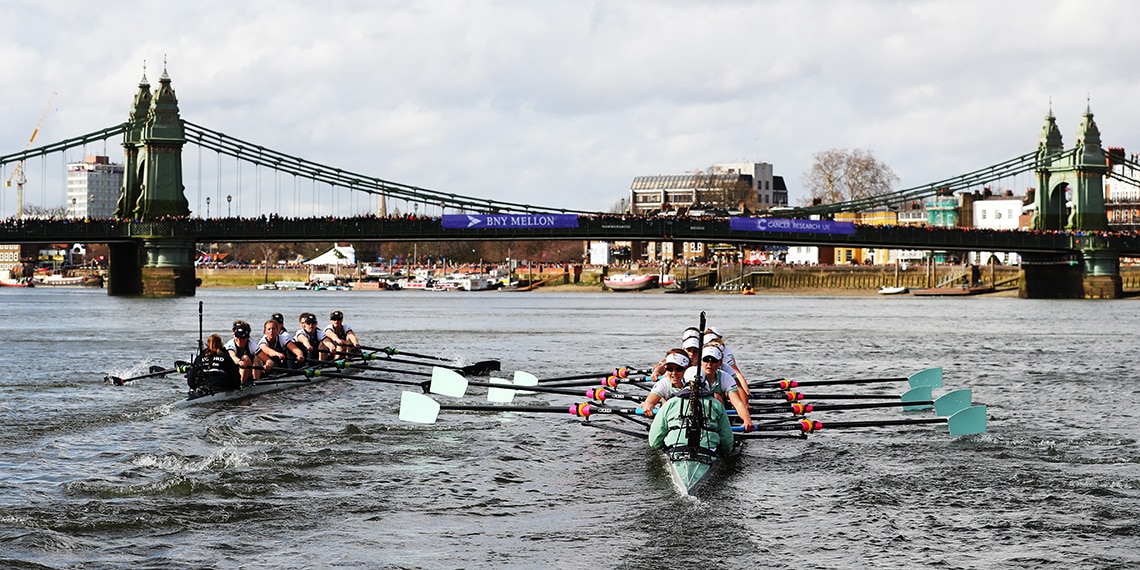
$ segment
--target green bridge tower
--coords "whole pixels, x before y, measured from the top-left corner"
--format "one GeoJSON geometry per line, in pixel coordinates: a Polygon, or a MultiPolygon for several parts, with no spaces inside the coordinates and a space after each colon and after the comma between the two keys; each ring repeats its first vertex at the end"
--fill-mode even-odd
{"type": "Polygon", "coordinates": [[[1107,248],[1107,241],[1093,232],[1109,229],[1104,200],[1104,179],[1108,166],[1099,131],[1090,108],[1086,108],[1078,133],[1075,150],[1066,152],[1052,110],[1047,114],[1038,144],[1036,173],[1038,182],[1034,197],[1035,210],[1032,229],[1046,231],[1050,230],[1079,232],[1073,238],[1074,249],[1080,250],[1080,263],[1062,256],[1036,255],[1023,257],[1020,296],[1034,298],[1066,297],[1073,298],[1117,298],[1122,296],[1122,283],[1119,271],[1119,254],[1107,248]],[[1071,200],[1071,212],[1067,205],[1071,200]]]}
{"type": "MultiPolygon", "coordinates": [[[[153,221],[190,216],[189,206],[184,194],[181,153],[186,141],[176,96],[165,68],[153,94],[144,73],[136,93],[124,135],[123,145],[125,152],[124,181],[116,212],[117,218],[138,221],[153,221]]],[[[194,295],[196,284],[194,262],[195,244],[193,238],[144,236],[137,242],[111,244],[109,295],[173,296],[194,295]]]]}

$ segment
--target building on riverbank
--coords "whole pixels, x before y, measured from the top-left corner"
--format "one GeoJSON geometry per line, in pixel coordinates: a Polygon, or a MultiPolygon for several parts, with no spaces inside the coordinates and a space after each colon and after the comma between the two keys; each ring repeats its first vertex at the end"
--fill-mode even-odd
{"type": "Polygon", "coordinates": [[[111,163],[107,156],[89,156],[82,162],[67,163],[67,192],[66,197],[67,217],[73,219],[103,219],[113,217],[123,182],[124,174],[124,165],[111,163]]]}

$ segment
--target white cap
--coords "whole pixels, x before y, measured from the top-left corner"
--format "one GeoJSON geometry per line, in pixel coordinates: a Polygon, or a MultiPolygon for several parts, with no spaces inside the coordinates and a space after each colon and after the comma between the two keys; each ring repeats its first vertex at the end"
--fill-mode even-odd
{"type": "Polygon", "coordinates": [[[712,333],[706,333],[703,337],[703,342],[706,344],[719,341],[722,339],[719,335],[712,333]]]}
{"type": "Polygon", "coordinates": [[[688,356],[678,353],[672,352],[666,355],[665,362],[667,364],[672,364],[680,366],[683,368],[688,367],[690,363],[688,356]]]}
{"type": "Polygon", "coordinates": [[[686,349],[693,348],[699,348],[701,345],[701,340],[697,337],[689,337],[682,342],[682,348],[686,349]]]}
{"type": "Polygon", "coordinates": [[[690,327],[683,332],[682,341],[686,340],[689,338],[700,338],[700,331],[695,327],[690,327]]]}
{"type": "Polygon", "coordinates": [[[719,332],[719,329],[715,327],[708,327],[708,330],[719,337],[720,337],[724,336],[719,332]]]}
{"type": "Polygon", "coordinates": [[[689,368],[685,371],[684,378],[684,382],[687,384],[695,379],[698,372],[698,370],[695,366],[691,368],[689,368]]]}
{"type": "Polygon", "coordinates": [[[702,360],[706,357],[712,356],[718,361],[723,360],[723,352],[719,346],[715,344],[710,344],[705,346],[704,347],[702,353],[702,360]]]}

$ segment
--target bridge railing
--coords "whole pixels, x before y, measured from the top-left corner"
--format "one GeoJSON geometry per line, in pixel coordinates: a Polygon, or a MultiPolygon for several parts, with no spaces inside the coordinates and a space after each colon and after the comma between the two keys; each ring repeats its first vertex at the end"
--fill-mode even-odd
{"type": "Polygon", "coordinates": [[[1127,256],[1140,256],[1140,236],[1086,232],[1037,232],[897,226],[858,226],[852,235],[743,231],[730,229],[729,219],[649,218],[622,216],[581,216],[578,228],[506,229],[469,228],[443,229],[439,219],[423,217],[384,218],[370,217],[297,219],[269,217],[261,219],[179,219],[148,221],[102,220],[26,220],[0,222],[0,243],[112,243],[151,238],[191,239],[197,242],[374,241],[493,241],[538,240],[654,241],[749,244],[796,245],[896,249],[1065,253],[1090,249],[1109,249],[1127,256]]]}

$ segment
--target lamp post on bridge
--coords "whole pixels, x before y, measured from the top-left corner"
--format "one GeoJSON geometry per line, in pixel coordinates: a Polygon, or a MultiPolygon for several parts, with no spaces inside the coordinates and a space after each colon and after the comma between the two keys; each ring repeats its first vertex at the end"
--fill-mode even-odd
{"type": "Polygon", "coordinates": [[[207,196],[205,199],[206,204],[207,208],[206,217],[208,220],[210,216],[210,203],[211,199],[207,196]]]}
{"type": "Polygon", "coordinates": [[[232,201],[232,195],[227,195],[226,199],[227,201],[227,218],[233,217],[232,216],[232,211],[231,207],[232,201]]]}

